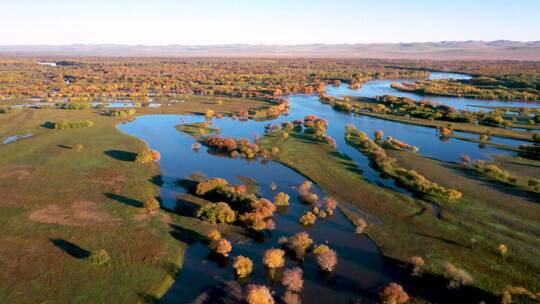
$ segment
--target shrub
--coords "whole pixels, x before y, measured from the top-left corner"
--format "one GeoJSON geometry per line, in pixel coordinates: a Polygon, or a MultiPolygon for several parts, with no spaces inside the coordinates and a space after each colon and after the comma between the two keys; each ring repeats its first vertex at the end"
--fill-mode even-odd
{"type": "Polygon", "coordinates": [[[108,253],[105,249],[98,249],[100,250],[92,251],[89,257],[88,258],[90,262],[96,265],[103,265],[109,262],[111,259],[108,253]]]}
{"type": "Polygon", "coordinates": [[[267,267],[271,269],[283,267],[285,261],[284,257],[285,253],[286,252],[281,249],[271,248],[273,249],[268,249],[265,253],[263,259],[263,264],[267,266],[267,267]]]}
{"type": "Polygon", "coordinates": [[[251,259],[247,257],[241,256],[237,256],[234,262],[233,267],[235,270],[238,277],[243,278],[248,276],[252,273],[253,269],[253,263],[251,259]]]}
{"type": "Polygon", "coordinates": [[[322,206],[327,210],[333,210],[336,208],[337,208],[338,203],[336,199],[332,197],[326,197],[323,199],[322,206]]]}
{"type": "Polygon", "coordinates": [[[160,204],[158,200],[156,198],[152,197],[144,201],[144,208],[149,212],[157,210],[160,208],[160,204]]]}
{"type": "Polygon", "coordinates": [[[71,121],[67,120],[61,120],[60,122],[54,123],[54,129],[59,130],[67,129],[80,128],[92,127],[94,124],[92,121],[88,120],[75,120],[71,121]]]}
{"type": "Polygon", "coordinates": [[[284,294],[283,298],[282,298],[285,304],[300,304],[302,303],[299,295],[295,293],[290,291],[286,291],[284,294]]]}
{"type": "Polygon", "coordinates": [[[446,276],[450,281],[448,287],[451,288],[457,288],[463,285],[469,285],[473,283],[473,279],[471,275],[466,271],[460,268],[459,268],[448,262],[444,265],[445,274],[446,276]]]}
{"type": "Polygon", "coordinates": [[[329,251],[331,248],[327,245],[323,244],[319,244],[314,248],[313,253],[316,255],[329,251]]]}
{"type": "Polygon", "coordinates": [[[300,186],[298,190],[299,194],[299,198],[302,202],[306,203],[313,204],[317,202],[319,198],[317,194],[316,194],[311,191],[312,187],[312,182],[308,181],[307,181],[300,185],[300,186]]]}
{"type": "Polygon", "coordinates": [[[274,198],[274,204],[277,206],[288,206],[289,204],[289,199],[290,199],[289,195],[283,192],[278,192],[274,198]]]}
{"type": "Polygon", "coordinates": [[[305,226],[309,225],[313,225],[316,221],[317,217],[314,213],[307,211],[309,212],[304,213],[300,219],[299,218],[299,223],[305,226]]]}
{"type": "Polygon", "coordinates": [[[316,259],[319,266],[322,270],[330,272],[334,270],[336,266],[338,261],[337,257],[337,253],[332,249],[328,249],[330,250],[324,251],[316,255],[316,259]]]}
{"type": "Polygon", "coordinates": [[[313,240],[310,237],[308,233],[304,232],[299,232],[291,237],[283,239],[282,242],[286,247],[288,249],[295,253],[296,258],[300,259],[304,257],[306,250],[313,244],[313,240]]]}
{"type": "Polygon", "coordinates": [[[81,144],[76,144],[75,147],[74,147],[77,152],[81,152],[83,150],[84,146],[81,144]]]}
{"type": "Polygon", "coordinates": [[[218,230],[214,229],[210,231],[209,231],[207,235],[210,240],[213,241],[219,241],[217,240],[221,239],[221,234],[218,230]]]}
{"type": "Polygon", "coordinates": [[[364,232],[368,225],[366,221],[362,218],[357,218],[355,221],[356,230],[354,231],[358,234],[362,234],[364,232]]]}
{"type": "Polygon", "coordinates": [[[214,115],[214,111],[210,109],[208,109],[205,111],[205,115],[206,119],[211,120],[214,115]]]}
{"type": "Polygon", "coordinates": [[[222,178],[213,178],[205,181],[199,182],[196,187],[196,194],[200,196],[207,194],[207,193],[226,186],[228,185],[228,181],[222,178]]]}
{"type": "Polygon", "coordinates": [[[199,208],[196,213],[196,217],[201,219],[206,222],[214,224],[219,223],[232,223],[236,221],[236,213],[227,203],[221,202],[216,203],[209,203],[199,208]]]}
{"type": "Polygon", "coordinates": [[[295,292],[299,292],[302,290],[303,286],[303,272],[301,268],[300,267],[296,267],[291,269],[287,269],[283,274],[281,283],[287,288],[287,290],[295,292]]]}
{"type": "Polygon", "coordinates": [[[399,284],[393,282],[388,285],[388,286],[384,288],[381,294],[381,299],[382,303],[387,304],[400,304],[405,303],[409,301],[409,296],[399,284]]]}
{"type": "Polygon", "coordinates": [[[232,250],[232,246],[230,242],[227,240],[222,238],[217,241],[216,240],[215,248],[215,252],[224,256],[227,257],[232,250]]]}
{"type": "Polygon", "coordinates": [[[106,113],[106,115],[114,117],[126,117],[135,115],[136,112],[135,109],[115,109],[106,113]]]}
{"type": "Polygon", "coordinates": [[[425,263],[424,259],[420,256],[414,256],[410,258],[410,261],[413,266],[412,275],[415,276],[421,276],[425,263]]]}
{"type": "Polygon", "coordinates": [[[498,252],[501,256],[505,257],[508,251],[508,250],[507,246],[504,244],[500,244],[497,249],[498,249],[498,252]]]}
{"type": "Polygon", "coordinates": [[[378,131],[375,131],[374,135],[376,140],[382,140],[384,135],[384,132],[380,130],[376,130],[378,131]]]}
{"type": "Polygon", "coordinates": [[[268,287],[259,285],[249,285],[247,289],[247,293],[246,300],[249,304],[274,304],[275,302],[270,291],[268,287]]]}
{"type": "Polygon", "coordinates": [[[146,148],[145,148],[138,154],[135,160],[136,163],[139,164],[144,165],[153,162],[159,161],[160,157],[160,153],[158,151],[146,148]]]}

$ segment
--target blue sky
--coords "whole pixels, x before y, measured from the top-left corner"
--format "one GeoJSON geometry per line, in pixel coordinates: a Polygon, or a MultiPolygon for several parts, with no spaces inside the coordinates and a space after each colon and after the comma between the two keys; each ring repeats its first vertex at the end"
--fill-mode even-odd
{"type": "Polygon", "coordinates": [[[527,41],[540,40],[540,0],[515,0],[511,1],[491,0],[407,0],[355,0],[340,1],[296,0],[283,1],[241,0],[197,0],[193,1],[169,0],[84,0],[0,0],[0,45],[27,44],[119,43],[160,45],[165,44],[215,44],[238,43],[265,44],[348,43],[435,41],[450,40],[494,40],[503,39],[527,41]]]}

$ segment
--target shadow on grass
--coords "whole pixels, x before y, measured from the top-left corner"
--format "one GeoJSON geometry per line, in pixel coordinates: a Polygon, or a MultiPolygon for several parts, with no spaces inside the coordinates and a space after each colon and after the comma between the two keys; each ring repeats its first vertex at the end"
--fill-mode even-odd
{"type": "Polygon", "coordinates": [[[49,239],[54,245],[70,255],[75,258],[80,259],[88,258],[90,255],[90,251],[84,249],[75,244],[63,239],[57,238],[53,239],[49,239]]]}
{"type": "Polygon", "coordinates": [[[123,161],[129,161],[131,162],[136,160],[137,154],[132,152],[119,150],[106,150],[108,151],[104,151],[104,154],[109,156],[115,159],[123,161]]]}
{"type": "Polygon", "coordinates": [[[56,125],[52,122],[48,121],[46,122],[42,124],[41,123],[41,127],[48,129],[54,129],[54,125],[56,125]]]}
{"type": "Polygon", "coordinates": [[[450,245],[453,245],[465,248],[470,249],[470,247],[462,244],[456,241],[448,239],[443,237],[435,236],[423,233],[417,232],[415,232],[415,234],[429,238],[435,239],[443,242],[450,245]]]}
{"type": "Polygon", "coordinates": [[[57,145],[59,148],[68,149],[70,150],[74,148],[73,147],[61,144],[57,145]]]}
{"type": "Polygon", "coordinates": [[[105,193],[105,195],[109,198],[117,201],[126,205],[134,207],[141,208],[144,206],[143,203],[137,200],[133,199],[120,195],[112,193],[105,193]]]}
{"type": "Polygon", "coordinates": [[[186,228],[180,226],[175,224],[170,224],[171,231],[170,234],[176,239],[188,245],[191,245],[197,242],[205,242],[206,238],[206,237],[199,233],[193,230],[186,228]]]}

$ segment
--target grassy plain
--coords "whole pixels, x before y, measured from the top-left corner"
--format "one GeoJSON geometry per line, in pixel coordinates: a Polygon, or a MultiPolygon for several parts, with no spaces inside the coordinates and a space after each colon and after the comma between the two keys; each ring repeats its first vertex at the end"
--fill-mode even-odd
{"type": "MultiPolygon", "coordinates": [[[[10,135],[32,133],[32,137],[18,140],[10,144],[0,146],[0,222],[2,226],[0,237],[0,264],[3,270],[0,276],[0,298],[9,303],[132,303],[143,302],[160,297],[169,287],[182,262],[182,257],[186,244],[177,239],[178,231],[197,231],[204,233],[205,228],[196,220],[161,210],[148,214],[141,205],[146,198],[159,196],[160,170],[157,164],[139,166],[132,160],[146,144],[117,130],[116,126],[122,119],[101,115],[102,110],[90,109],[85,110],[23,109],[0,115],[0,140],[10,135]],[[88,119],[94,121],[94,127],[62,130],[49,129],[47,122],[55,122],[63,119],[74,120],[88,119]],[[104,265],[93,265],[88,258],[91,251],[105,248],[112,260],[104,265]],[[81,152],[74,148],[78,143],[83,145],[81,152]]],[[[215,98],[191,97],[185,102],[166,107],[137,109],[137,115],[157,113],[202,113],[207,109],[225,113],[235,112],[243,109],[262,106],[263,102],[253,100],[221,98],[221,104],[215,98]]]]}

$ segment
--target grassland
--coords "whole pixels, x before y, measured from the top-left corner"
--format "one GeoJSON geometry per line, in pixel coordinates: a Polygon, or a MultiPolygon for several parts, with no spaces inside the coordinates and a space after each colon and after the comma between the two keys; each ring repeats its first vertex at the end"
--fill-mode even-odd
{"type": "Polygon", "coordinates": [[[413,255],[425,256],[430,273],[442,274],[442,264],[447,260],[475,275],[474,286],[496,294],[507,285],[521,285],[536,291],[540,287],[538,274],[540,267],[535,251],[540,244],[540,226],[537,220],[540,216],[540,207],[538,197],[508,190],[494,185],[490,182],[472,175],[458,167],[453,168],[446,164],[406,152],[391,152],[401,166],[409,169],[413,168],[431,180],[445,187],[457,189],[465,194],[459,202],[451,203],[432,197],[413,198],[372,184],[363,178],[352,161],[331,147],[294,133],[287,140],[267,134],[260,142],[263,147],[277,146],[280,150],[278,161],[300,172],[316,182],[329,194],[345,202],[353,204],[380,222],[369,226],[367,232],[376,242],[386,256],[405,262],[413,255]],[[497,253],[498,244],[506,244],[512,252],[504,258],[497,253]],[[437,204],[441,211],[438,217],[431,204],[437,204]]]}
{"type": "MultiPolygon", "coordinates": [[[[149,197],[159,196],[160,170],[157,164],[144,166],[136,165],[133,161],[137,153],[145,147],[144,143],[117,130],[115,126],[124,120],[102,115],[100,110],[23,109],[0,115],[0,139],[17,134],[33,133],[32,137],[20,140],[0,147],[0,222],[2,226],[0,237],[0,264],[3,270],[0,276],[0,298],[7,303],[130,303],[145,302],[159,297],[168,289],[181,265],[183,252],[187,245],[178,236],[178,231],[194,231],[204,233],[206,228],[196,220],[162,210],[147,214],[141,203],[149,197]],[[63,130],[51,130],[46,123],[62,120],[92,120],[94,127],[63,130]],[[88,259],[91,251],[105,248],[112,260],[105,265],[93,265],[88,259]],[[83,145],[81,152],[74,148],[78,143],[83,145]]],[[[223,100],[219,104],[215,98],[193,97],[183,103],[161,108],[142,108],[137,110],[138,115],[157,113],[201,113],[208,108],[225,114],[265,104],[259,101],[242,99],[223,100]]]]}

